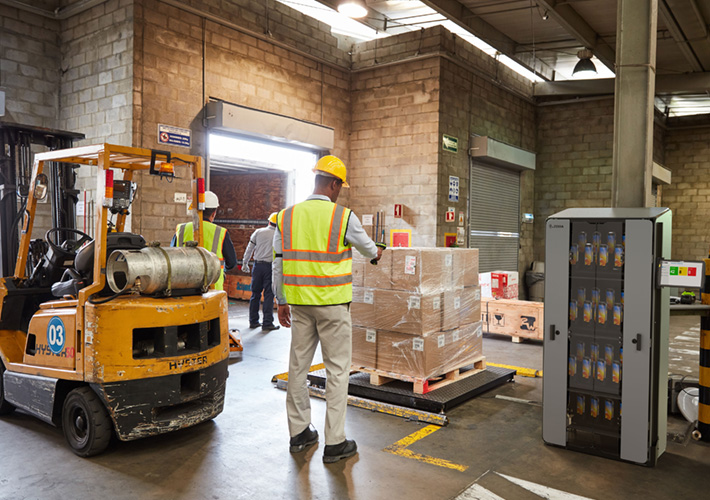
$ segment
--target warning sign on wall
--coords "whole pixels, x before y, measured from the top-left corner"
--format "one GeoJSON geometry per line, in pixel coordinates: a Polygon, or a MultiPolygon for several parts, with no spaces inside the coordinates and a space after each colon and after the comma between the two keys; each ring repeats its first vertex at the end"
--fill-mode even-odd
{"type": "Polygon", "coordinates": [[[191,130],[162,124],[158,124],[158,144],[164,144],[184,147],[191,148],[191,130]]]}

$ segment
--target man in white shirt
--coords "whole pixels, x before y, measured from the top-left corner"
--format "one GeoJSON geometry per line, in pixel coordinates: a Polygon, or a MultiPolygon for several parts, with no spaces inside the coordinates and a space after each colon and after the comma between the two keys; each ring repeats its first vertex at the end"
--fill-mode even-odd
{"type": "Polygon", "coordinates": [[[243,272],[250,272],[249,262],[252,257],[254,258],[254,266],[252,271],[251,288],[252,294],[249,306],[249,316],[250,328],[254,329],[260,326],[266,331],[276,330],[280,327],[273,323],[274,296],[272,284],[273,240],[277,213],[272,213],[269,218],[267,227],[257,229],[251,236],[244,255],[241,268],[243,272]],[[259,324],[259,308],[263,291],[263,322],[259,324]]]}

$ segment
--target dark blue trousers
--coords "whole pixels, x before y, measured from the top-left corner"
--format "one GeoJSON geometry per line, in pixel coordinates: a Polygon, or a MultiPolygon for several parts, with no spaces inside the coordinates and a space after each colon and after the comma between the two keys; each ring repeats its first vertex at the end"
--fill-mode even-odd
{"type": "Polygon", "coordinates": [[[263,320],[262,325],[273,325],[273,318],[274,296],[272,288],[272,264],[267,262],[255,262],[252,269],[251,289],[252,293],[249,306],[249,321],[251,326],[259,323],[259,309],[262,293],[264,297],[263,312],[263,320]]]}

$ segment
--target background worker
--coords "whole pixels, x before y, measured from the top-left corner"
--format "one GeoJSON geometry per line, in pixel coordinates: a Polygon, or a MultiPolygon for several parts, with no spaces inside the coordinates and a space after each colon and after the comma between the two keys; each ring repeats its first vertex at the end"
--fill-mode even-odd
{"type": "MultiPolygon", "coordinates": [[[[237,264],[237,256],[231,239],[227,230],[213,223],[219,205],[219,201],[217,195],[211,191],[205,191],[205,208],[203,212],[203,239],[206,249],[216,254],[220,261],[222,269],[219,280],[215,284],[215,289],[219,290],[223,290],[225,271],[234,268],[237,264]]],[[[176,234],[172,237],[171,246],[183,247],[187,241],[194,241],[193,232],[193,222],[179,224],[176,229],[176,234]]]]}
{"type": "Polygon", "coordinates": [[[276,226],[277,213],[273,213],[269,216],[267,227],[257,229],[251,236],[244,255],[241,268],[243,272],[250,273],[249,262],[253,255],[255,263],[252,271],[251,286],[252,293],[249,306],[249,322],[252,329],[262,326],[262,330],[269,331],[279,329],[279,325],[274,325],[273,320],[274,296],[272,285],[272,272],[274,231],[276,226]],[[263,291],[264,300],[263,307],[263,324],[259,324],[259,308],[263,291]]]}
{"type": "Polygon", "coordinates": [[[356,455],[357,449],[355,441],[345,439],[345,420],[349,374],[351,362],[352,336],[350,305],[352,298],[352,246],[369,259],[381,257],[382,251],[367,235],[357,217],[348,209],[335,204],[342,186],[346,186],[346,168],[342,161],[333,156],[325,156],[318,161],[314,169],[316,176],[314,192],[307,200],[279,212],[273,245],[276,255],[274,263],[274,290],[278,304],[278,318],[283,327],[292,327],[287,396],[287,411],[290,437],[290,451],[295,454],[318,442],[318,434],[311,422],[310,401],[306,381],[316,348],[320,341],[327,377],[326,392],[327,408],[326,412],[324,462],[331,463],[356,455]]]}

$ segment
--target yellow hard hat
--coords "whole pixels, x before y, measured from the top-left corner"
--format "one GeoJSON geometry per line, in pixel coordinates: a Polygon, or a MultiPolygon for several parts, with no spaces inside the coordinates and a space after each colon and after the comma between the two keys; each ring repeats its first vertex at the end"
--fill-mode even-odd
{"type": "Polygon", "coordinates": [[[319,159],[313,170],[317,175],[319,172],[323,172],[339,179],[342,180],[344,187],[350,187],[346,180],[346,165],[338,158],[330,154],[319,159]]]}
{"type": "Polygon", "coordinates": [[[274,212],[269,216],[268,221],[273,224],[277,224],[277,220],[278,212],[274,212]]]}

